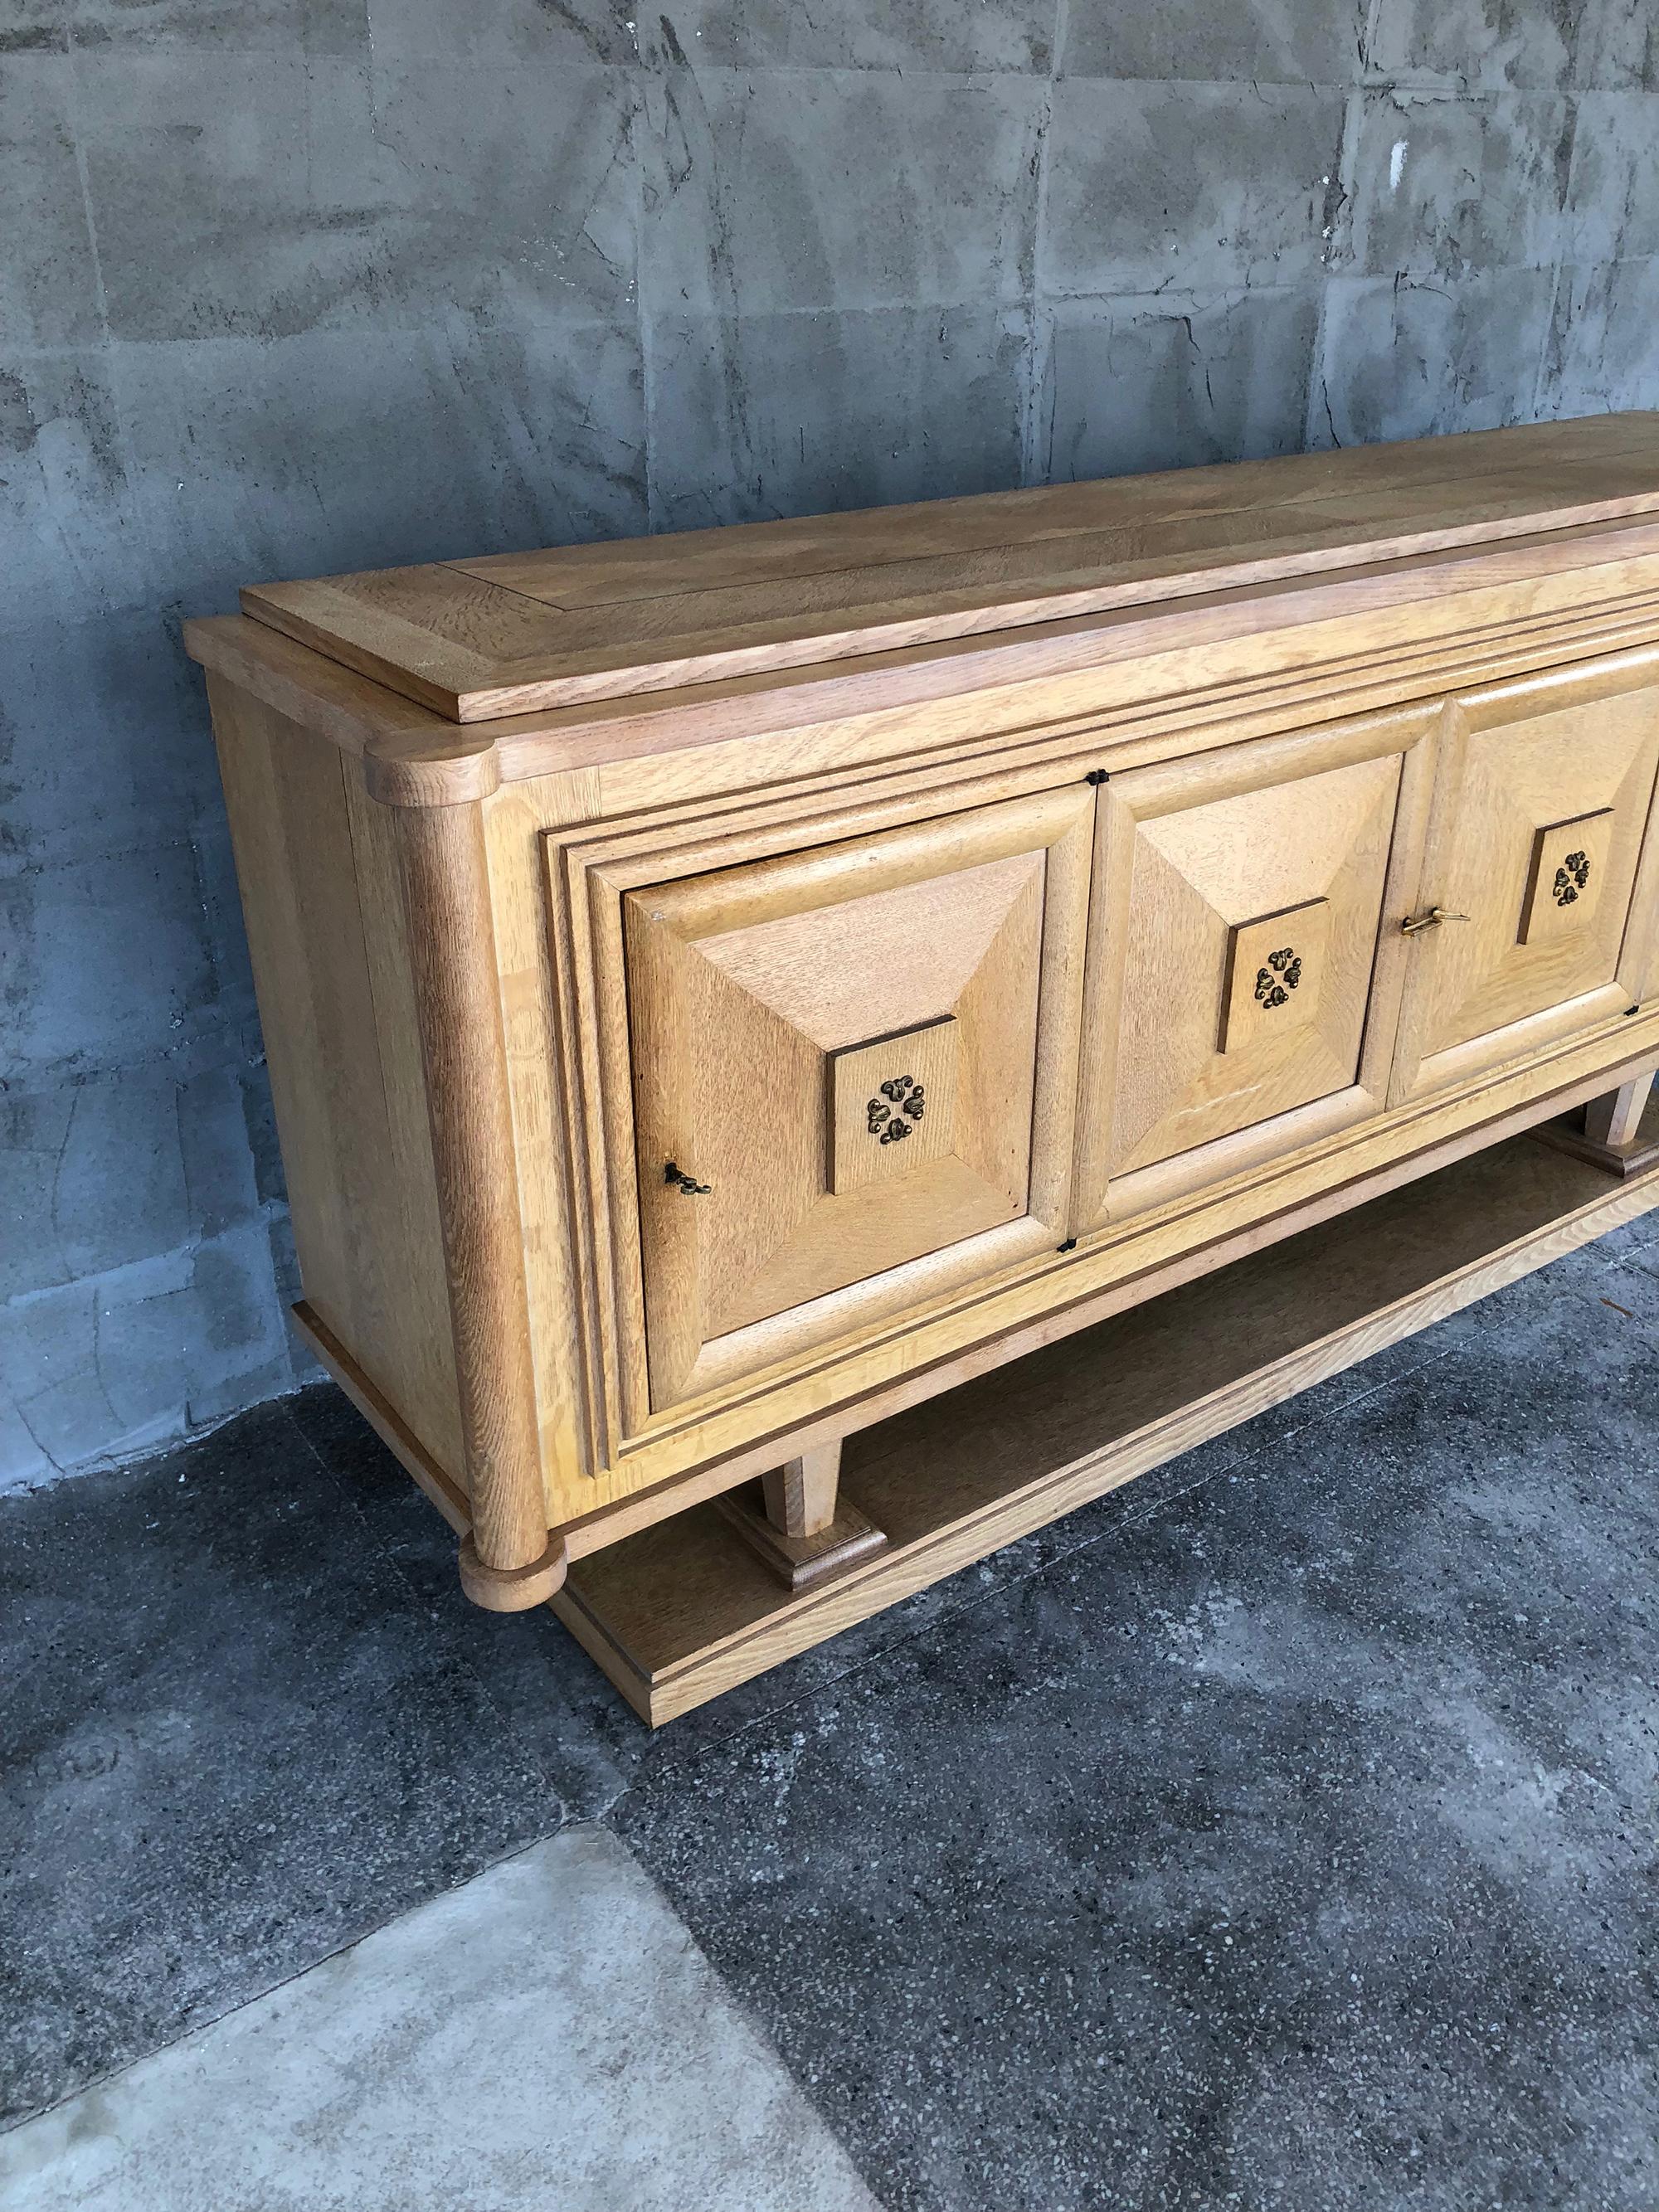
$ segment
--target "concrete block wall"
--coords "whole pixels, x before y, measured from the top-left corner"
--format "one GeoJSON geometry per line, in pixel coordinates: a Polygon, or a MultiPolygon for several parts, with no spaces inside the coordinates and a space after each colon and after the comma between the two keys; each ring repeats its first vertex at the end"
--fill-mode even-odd
{"type": "Polygon", "coordinates": [[[31,1481],[139,1450],[295,1383],[283,1312],[292,1270],[255,1013],[202,694],[177,645],[180,614],[231,608],[239,582],[1659,404],[1659,0],[670,0],[672,15],[580,0],[10,0],[0,24],[0,1483],[31,1481]]]}

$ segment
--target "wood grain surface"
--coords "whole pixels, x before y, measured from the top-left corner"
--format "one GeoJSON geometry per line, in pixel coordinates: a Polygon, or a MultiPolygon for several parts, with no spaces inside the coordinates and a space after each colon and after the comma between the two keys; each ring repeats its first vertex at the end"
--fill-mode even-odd
{"type": "Polygon", "coordinates": [[[644,1718],[659,1725],[1261,1411],[1659,1205],[1659,1169],[1618,1185],[1596,1169],[1522,1138],[1491,1150],[1133,1310],[851,1439],[843,1455],[842,1496],[887,1533],[887,1547],[826,1586],[790,1596],[715,1509],[703,1506],[576,1563],[553,1608],[644,1718]]]}
{"type": "Polygon", "coordinates": [[[303,1328],[464,1537],[463,1579],[483,1604],[524,1605],[579,1562],[737,1486],[771,1476],[770,1567],[805,1574],[850,1511],[826,1470],[847,1435],[1310,1230],[1544,1117],[1579,1108],[1554,1171],[1638,1176],[1637,1091],[1659,1051],[1659,416],[1644,416],[276,587],[187,631],[210,685],[305,1285],[303,1328]]]}
{"type": "Polygon", "coordinates": [[[1249,464],[1008,492],[933,503],[246,588],[241,604],[250,616],[459,722],[841,658],[1345,568],[1659,510],[1659,416],[1627,414],[1249,464]]]}

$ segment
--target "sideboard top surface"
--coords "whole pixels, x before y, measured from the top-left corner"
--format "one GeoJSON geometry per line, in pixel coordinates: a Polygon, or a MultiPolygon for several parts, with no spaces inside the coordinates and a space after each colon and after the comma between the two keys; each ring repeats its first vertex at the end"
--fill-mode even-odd
{"type": "Polygon", "coordinates": [[[1326,574],[1380,561],[1659,512],[1659,412],[1620,415],[1203,468],[250,587],[241,594],[245,614],[454,722],[473,722],[830,661],[1235,587],[1326,574]]]}

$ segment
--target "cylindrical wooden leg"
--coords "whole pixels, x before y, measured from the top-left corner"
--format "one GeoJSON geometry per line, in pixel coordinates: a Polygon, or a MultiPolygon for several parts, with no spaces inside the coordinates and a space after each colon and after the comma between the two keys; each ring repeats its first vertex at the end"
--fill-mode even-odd
{"type": "Polygon", "coordinates": [[[467,1595],[491,1610],[519,1610],[542,1601],[562,1583],[567,1563],[562,1542],[550,1540],[538,1431],[515,1159],[483,825],[477,802],[400,808],[400,844],[453,1326],[472,1534],[462,1542],[459,1574],[467,1595]]]}
{"type": "Polygon", "coordinates": [[[768,1519],[779,1532],[795,1539],[819,1534],[832,1526],[836,1512],[842,1445],[840,1440],[811,1449],[762,1478],[768,1519]]]}

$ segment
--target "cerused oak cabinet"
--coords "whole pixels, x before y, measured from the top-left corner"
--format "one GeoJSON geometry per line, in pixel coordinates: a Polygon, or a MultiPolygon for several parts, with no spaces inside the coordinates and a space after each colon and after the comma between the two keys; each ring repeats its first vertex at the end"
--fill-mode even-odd
{"type": "Polygon", "coordinates": [[[187,626],[210,685],[303,1277],[302,1331],[461,1535],[464,1583],[488,1607],[555,1606],[646,1713],[676,1711],[1654,1200],[1640,1112],[1659,1049],[1659,416],[1628,416],[247,589],[242,614],[187,626]],[[947,1466],[908,1410],[1000,1364],[1004,1413],[1065,1384],[1048,1346],[1088,1330],[1072,1367],[1099,1396],[1100,1442],[1039,1468],[979,1425],[947,1466]],[[855,1485],[841,1443],[890,1422],[855,1485]]]}

